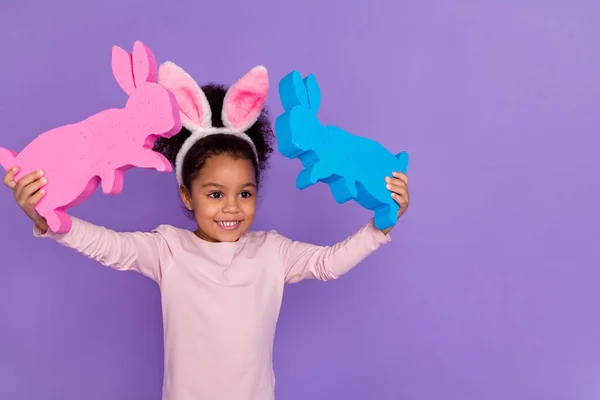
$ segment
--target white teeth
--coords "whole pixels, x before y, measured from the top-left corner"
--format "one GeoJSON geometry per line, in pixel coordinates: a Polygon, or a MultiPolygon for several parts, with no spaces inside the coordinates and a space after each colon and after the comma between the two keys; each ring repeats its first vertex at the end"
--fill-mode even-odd
{"type": "Polygon", "coordinates": [[[234,221],[224,221],[220,222],[217,222],[221,225],[227,227],[232,227],[238,224],[238,222],[234,221]]]}

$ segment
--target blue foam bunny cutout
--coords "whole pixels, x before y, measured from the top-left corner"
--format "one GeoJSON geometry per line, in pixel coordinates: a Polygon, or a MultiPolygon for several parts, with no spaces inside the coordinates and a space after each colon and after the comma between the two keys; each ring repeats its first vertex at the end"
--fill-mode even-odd
{"type": "Polygon", "coordinates": [[[320,182],[327,183],[336,202],[340,204],[353,200],[366,209],[374,211],[374,224],[379,229],[385,229],[394,225],[397,221],[399,206],[391,196],[390,191],[386,188],[385,177],[392,176],[392,172],[406,173],[409,159],[408,155],[405,151],[395,155],[379,143],[373,140],[352,134],[336,126],[323,126],[317,117],[321,102],[320,88],[313,74],[303,79],[298,71],[293,71],[282,79],[279,84],[279,93],[284,112],[277,118],[275,126],[279,152],[289,159],[298,158],[305,168],[297,175],[296,187],[301,190],[320,182]]]}

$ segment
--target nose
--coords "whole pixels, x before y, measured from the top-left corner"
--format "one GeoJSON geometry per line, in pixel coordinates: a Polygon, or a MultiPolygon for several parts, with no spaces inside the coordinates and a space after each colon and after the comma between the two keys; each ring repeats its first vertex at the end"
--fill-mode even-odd
{"type": "Polygon", "coordinates": [[[237,213],[239,210],[239,206],[237,197],[233,196],[232,198],[231,196],[226,198],[223,208],[223,212],[230,213],[237,213]]]}

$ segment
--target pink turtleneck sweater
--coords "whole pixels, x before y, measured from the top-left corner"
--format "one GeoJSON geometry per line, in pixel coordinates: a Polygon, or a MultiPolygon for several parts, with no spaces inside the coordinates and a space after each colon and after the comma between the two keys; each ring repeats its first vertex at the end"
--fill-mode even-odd
{"type": "Polygon", "coordinates": [[[275,381],[272,364],[272,348],[285,283],[294,283],[306,279],[332,280],[347,272],[390,238],[374,227],[372,221],[345,240],[333,246],[318,246],[291,240],[274,232],[247,232],[236,243],[210,243],[197,238],[193,232],[163,224],[151,232],[120,233],[74,218],[71,231],[63,235],[33,231],[36,236],[49,237],[107,266],[124,271],[136,271],[156,281],[161,289],[165,355],[163,400],[273,400],[275,381]]]}

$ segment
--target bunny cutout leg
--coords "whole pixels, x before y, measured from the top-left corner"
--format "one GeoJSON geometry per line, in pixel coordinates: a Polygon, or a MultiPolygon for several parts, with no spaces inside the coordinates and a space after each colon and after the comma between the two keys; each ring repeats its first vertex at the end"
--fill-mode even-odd
{"type": "Polygon", "coordinates": [[[124,184],[124,180],[123,171],[113,169],[109,169],[104,171],[101,176],[102,184],[102,189],[104,194],[116,194],[121,192],[124,184]]]}
{"type": "Polygon", "coordinates": [[[311,185],[315,182],[325,180],[332,175],[329,169],[322,163],[322,162],[318,161],[314,164],[306,168],[300,172],[297,178],[297,186],[299,189],[303,189],[311,185]]]}
{"type": "Polygon", "coordinates": [[[53,232],[66,232],[70,230],[72,224],[71,220],[67,214],[64,209],[48,209],[42,206],[38,208],[38,212],[45,217],[47,223],[49,228],[53,232]]]}
{"type": "Polygon", "coordinates": [[[406,172],[408,168],[409,158],[409,156],[407,152],[404,151],[399,153],[395,156],[396,158],[399,162],[398,168],[398,172],[406,172]]]}
{"type": "Polygon", "coordinates": [[[143,168],[154,169],[161,172],[171,172],[172,167],[169,161],[161,154],[149,149],[144,148],[139,151],[137,155],[136,162],[135,166],[143,168]]]}
{"type": "Polygon", "coordinates": [[[105,170],[102,174],[102,189],[105,194],[116,194],[121,192],[124,184],[124,170],[134,167],[149,169],[154,169],[161,172],[170,172],[172,169],[171,165],[167,159],[160,154],[149,149],[142,149],[135,157],[135,165],[126,166],[119,169],[113,169],[105,170]]]}
{"type": "Polygon", "coordinates": [[[375,210],[374,218],[374,222],[376,226],[392,226],[397,221],[398,209],[394,207],[390,207],[388,204],[384,206],[379,208],[375,210]]]}
{"type": "Polygon", "coordinates": [[[336,179],[329,183],[330,190],[335,200],[338,204],[342,204],[357,197],[358,195],[356,186],[356,182],[352,182],[348,181],[348,179],[337,176],[336,175],[336,179]]]}

